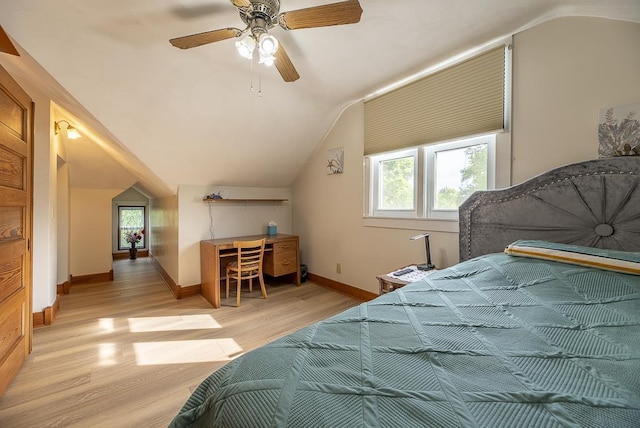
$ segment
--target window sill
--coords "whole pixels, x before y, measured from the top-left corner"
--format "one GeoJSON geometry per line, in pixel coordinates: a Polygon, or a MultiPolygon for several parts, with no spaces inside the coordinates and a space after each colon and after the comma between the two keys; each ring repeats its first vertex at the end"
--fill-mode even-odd
{"type": "Polygon", "coordinates": [[[459,232],[458,219],[415,219],[383,217],[371,217],[365,216],[363,219],[365,227],[371,227],[416,230],[427,230],[436,232],[455,233],[459,232]]]}

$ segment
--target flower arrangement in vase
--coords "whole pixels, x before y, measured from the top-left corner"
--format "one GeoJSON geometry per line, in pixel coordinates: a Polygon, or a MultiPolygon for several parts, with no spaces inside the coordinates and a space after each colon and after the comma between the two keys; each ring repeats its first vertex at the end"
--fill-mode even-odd
{"type": "Polygon", "coordinates": [[[139,232],[133,232],[127,235],[126,239],[127,243],[131,243],[131,247],[129,250],[130,255],[130,259],[136,259],[137,257],[137,252],[136,243],[140,241],[145,233],[145,232],[144,228],[139,232]]]}

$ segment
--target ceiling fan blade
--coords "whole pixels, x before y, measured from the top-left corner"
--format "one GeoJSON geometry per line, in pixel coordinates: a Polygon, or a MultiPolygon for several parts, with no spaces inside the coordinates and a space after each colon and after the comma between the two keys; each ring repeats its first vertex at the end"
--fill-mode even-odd
{"type": "Polygon", "coordinates": [[[299,79],[300,77],[297,71],[292,63],[283,46],[280,44],[276,52],[275,57],[275,65],[285,82],[293,82],[299,79]]]}
{"type": "Polygon", "coordinates": [[[235,6],[239,8],[247,8],[251,6],[251,4],[250,0],[231,0],[231,3],[235,6]]]}
{"type": "Polygon", "coordinates": [[[236,28],[226,28],[180,37],[171,39],[170,42],[173,46],[183,49],[187,49],[191,48],[240,36],[244,32],[236,28]]]}
{"type": "Polygon", "coordinates": [[[17,56],[21,56],[17,50],[2,27],[0,25],[0,52],[11,54],[17,56]]]}
{"type": "Polygon", "coordinates": [[[285,12],[278,15],[278,22],[281,27],[289,30],[339,25],[351,24],[359,22],[363,11],[358,0],[351,0],[341,2],[285,12]]]}

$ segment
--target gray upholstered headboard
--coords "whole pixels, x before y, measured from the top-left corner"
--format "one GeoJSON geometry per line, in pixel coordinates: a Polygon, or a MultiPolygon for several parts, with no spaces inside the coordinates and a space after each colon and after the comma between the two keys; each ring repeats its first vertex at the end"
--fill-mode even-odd
{"type": "Polygon", "coordinates": [[[640,157],[617,157],[577,163],[552,170],[513,187],[500,190],[475,192],[459,208],[460,244],[460,262],[484,254],[504,251],[505,246],[519,239],[535,239],[586,246],[629,251],[640,251],[640,157]]]}

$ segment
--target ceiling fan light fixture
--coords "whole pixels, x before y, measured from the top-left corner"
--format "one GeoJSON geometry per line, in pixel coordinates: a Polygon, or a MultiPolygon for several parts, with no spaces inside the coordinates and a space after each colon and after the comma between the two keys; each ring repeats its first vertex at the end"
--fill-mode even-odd
{"type": "Polygon", "coordinates": [[[260,58],[259,63],[269,67],[273,65],[275,61],[275,56],[271,55],[262,55],[262,53],[260,53],[260,58]]]}
{"type": "Polygon", "coordinates": [[[174,46],[181,49],[188,49],[233,38],[240,38],[249,31],[252,39],[246,38],[241,42],[236,42],[236,47],[241,55],[251,60],[259,61],[264,64],[273,64],[285,82],[293,82],[301,78],[287,54],[283,46],[279,46],[279,41],[267,33],[275,27],[280,27],[284,30],[291,30],[353,24],[358,23],[363,12],[359,0],[346,0],[282,12],[280,10],[280,0],[230,0],[237,9],[241,19],[247,26],[243,29],[230,27],[213,30],[170,39],[169,42],[174,46]]]}
{"type": "Polygon", "coordinates": [[[255,39],[251,36],[247,36],[240,41],[236,41],[235,44],[238,51],[241,56],[248,59],[253,59],[253,52],[255,48],[256,44],[255,39]]]}
{"type": "Polygon", "coordinates": [[[266,33],[262,33],[259,37],[258,47],[260,52],[261,56],[267,57],[275,55],[278,49],[279,44],[277,39],[273,36],[266,33]]]}

